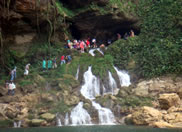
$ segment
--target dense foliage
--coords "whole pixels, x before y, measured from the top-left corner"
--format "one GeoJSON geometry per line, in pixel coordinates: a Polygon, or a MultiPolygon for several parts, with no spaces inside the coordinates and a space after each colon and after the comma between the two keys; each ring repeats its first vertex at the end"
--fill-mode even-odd
{"type": "Polygon", "coordinates": [[[140,0],[138,9],[138,13],[142,21],[141,28],[141,32],[139,37],[131,38],[127,41],[123,40],[116,41],[114,45],[110,48],[108,52],[114,56],[115,60],[115,64],[122,68],[127,68],[132,61],[133,61],[135,65],[134,70],[138,72],[138,74],[144,77],[151,77],[165,74],[166,73],[180,73],[182,70],[182,60],[181,62],[182,54],[182,34],[181,30],[182,22],[182,0],[150,0],[146,1],[144,0],[140,0]]]}

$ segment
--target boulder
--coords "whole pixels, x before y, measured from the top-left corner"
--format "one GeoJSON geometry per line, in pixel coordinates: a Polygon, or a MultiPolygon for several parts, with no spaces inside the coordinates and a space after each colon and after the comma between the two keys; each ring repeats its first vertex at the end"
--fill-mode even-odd
{"type": "Polygon", "coordinates": [[[172,93],[168,94],[160,94],[159,98],[158,101],[159,99],[160,108],[164,109],[168,109],[173,106],[176,106],[180,104],[180,100],[179,96],[175,93],[172,93]]]}
{"type": "Polygon", "coordinates": [[[64,98],[64,101],[66,105],[74,105],[78,104],[80,100],[79,97],[75,96],[68,96],[64,98]]]}
{"type": "Polygon", "coordinates": [[[144,97],[148,96],[149,92],[148,89],[149,91],[149,86],[148,88],[147,83],[148,82],[144,81],[140,83],[139,83],[135,89],[133,91],[135,95],[139,96],[144,97]]]}
{"type": "Polygon", "coordinates": [[[162,113],[158,110],[151,107],[147,107],[145,106],[141,108],[136,111],[137,112],[132,113],[132,118],[131,118],[133,123],[137,125],[148,125],[154,122],[160,121],[162,118],[162,113]]]}
{"type": "Polygon", "coordinates": [[[52,121],[55,117],[55,115],[50,113],[45,113],[39,116],[41,117],[41,118],[46,120],[47,121],[52,121]]]}
{"type": "Polygon", "coordinates": [[[157,121],[159,122],[154,122],[151,124],[150,125],[150,126],[160,128],[174,128],[174,126],[166,122],[162,121],[157,121]]]}
{"type": "Polygon", "coordinates": [[[177,92],[180,98],[182,99],[182,87],[180,88],[179,88],[177,92]]]}
{"type": "Polygon", "coordinates": [[[182,122],[182,113],[180,112],[181,113],[177,112],[173,112],[175,113],[170,113],[163,116],[164,120],[167,122],[171,123],[175,123],[182,122]]]}
{"type": "Polygon", "coordinates": [[[41,119],[32,119],[30,123],[31,123],[32,126],[45,126],[47,122],[45,120],[41,119]]]}
{"type": "Polygon", "coordinates": [[[0,96],[3,96],[7,94],[8,93],[8,89],[4,87],[0,86],[0,96]]]}

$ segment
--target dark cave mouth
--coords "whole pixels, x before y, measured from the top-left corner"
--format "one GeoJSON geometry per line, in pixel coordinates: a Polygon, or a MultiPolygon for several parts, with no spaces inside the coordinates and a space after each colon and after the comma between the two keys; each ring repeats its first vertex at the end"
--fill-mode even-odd
{"type": "Polygon", "coordinates": [[[120,27],[113,29],[115,30],[109,29],[102,29],[104,28],[99,29],[99,28],[95,30],[89,30],[91,31],[87,30],[79,30],[79,28],[73,24],[70,27],[70,31],[73,38],[73,39],[82,40],[89,38],[96,38],[97,40],[97,42],[101,43],[105,43],[109,40],[113,41],[112,42],[117,40],[117,34],[120,34],[121,35],[121,39],[123,39],[125,34],[127,33],[129,36],[130,31],[133,30],[136,36],[137,34],[137,37],[140,33],[140,29],[136,28],[137,27],[132,27],[130,24],[129,26],[122,28],[124,27],[120,27]]]}

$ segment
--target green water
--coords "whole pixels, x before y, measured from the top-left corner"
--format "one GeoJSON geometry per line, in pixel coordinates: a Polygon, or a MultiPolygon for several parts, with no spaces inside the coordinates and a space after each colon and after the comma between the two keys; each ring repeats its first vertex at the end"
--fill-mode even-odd
{"type": "Polygon", "coordinates": [[[72,126],[73,127],[68,126],[70,127],[61,127],[45,128],[2,128],[1,127],[0,132],[182,132],[182,129],[161,129],[155,128],[141,127],[125,126],[74,126],[76,127],[72,126]]]}

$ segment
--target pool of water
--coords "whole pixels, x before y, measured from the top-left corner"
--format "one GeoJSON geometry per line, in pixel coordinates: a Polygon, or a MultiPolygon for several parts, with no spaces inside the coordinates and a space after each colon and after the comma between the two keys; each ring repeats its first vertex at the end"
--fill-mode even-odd
{"type": "Polygon", "coordinates": [[[57,127],[41,128],[0,128],[0,132],[182,132],[182,129],[162,129],[156,128],[142,127],[126,126],[68,126],[66,127],[57,127]]]}

